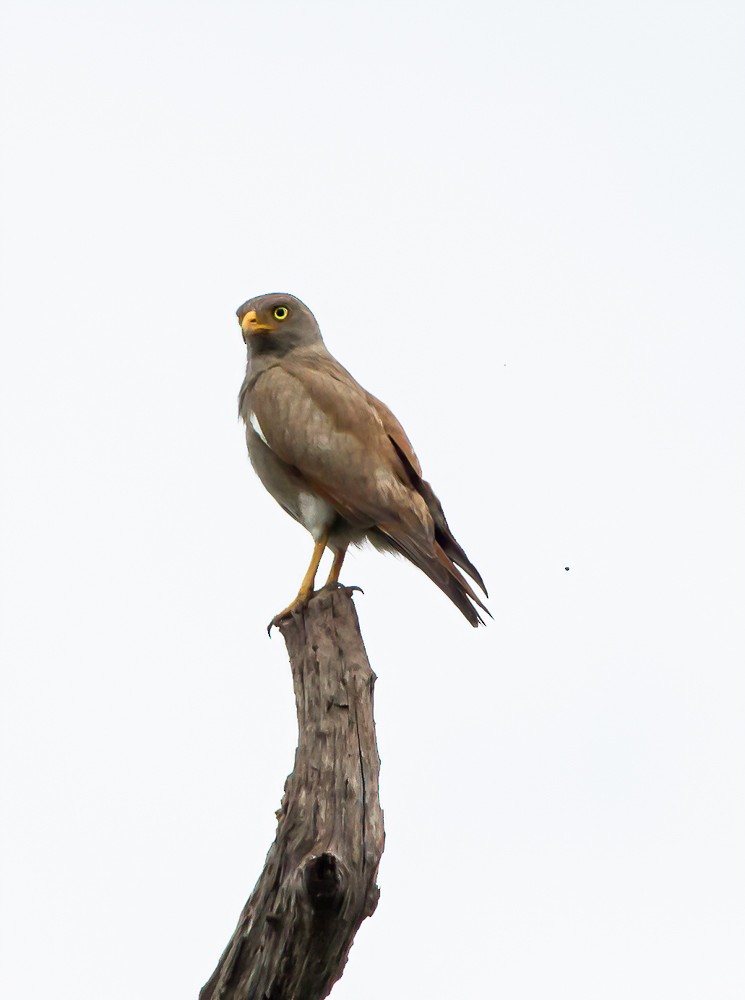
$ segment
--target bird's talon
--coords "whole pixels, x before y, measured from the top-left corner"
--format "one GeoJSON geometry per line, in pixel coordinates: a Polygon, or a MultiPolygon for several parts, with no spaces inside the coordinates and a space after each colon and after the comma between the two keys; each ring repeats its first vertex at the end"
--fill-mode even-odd
{"type": "Polygon", "coordinates": [[[273,617],[267,627],[267,631],[270,636],[272,627],[279,627],[281,622],[301,612],[305,607],[312,596],[313,592],[300,595],[287,607],[273,617]]]}
{"type": "Polygon", "coordinates": [[[337,581],[329,581],[321,588],[323,591],[336,590],[345,590],[351,592],[358,591],[364,594],[364,592],[362,588],[356,585],[347,585],[337,581]]]}

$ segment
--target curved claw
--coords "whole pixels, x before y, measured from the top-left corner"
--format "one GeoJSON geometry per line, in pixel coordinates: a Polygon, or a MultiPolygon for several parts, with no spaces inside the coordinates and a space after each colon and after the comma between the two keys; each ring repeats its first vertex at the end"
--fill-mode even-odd
{"type": "Polygon", "coordinates": [[[267,625],[267,633],[271,639],[271,631],[273,627],[278,627],[281,621],[298,613],[306,606],[311,597],[324,590],[329,590],[342,589],[352,592],[358,591],[364,595],[364,590],[360,587],[356,585],[346,585],[338,582],[327,583],[321,590],[313,592],[306,597],[299,597],[282,611],[275,615],[267,625]]]}
{"type": "Polygon", "coordinates": [[[287,607],[272,618],[267,627],[267,632],[271,639],[271,631],[272,627],[278,627],[281,621],[301,611],[305,606],[312,594],[301,597],[300,595],[287,607]]]}
{"type": "Polygon", "coordinates": [[[271,639],[271,631],[273,627],[279,627],[280,622],[288,618],[300,608],[294,609],[288,608],[271,619],[267,626],[267,633],[271,639]]]}
{"type": "Polygon", "coordinates": [[[356,585],[347,585],[335,580],[334,582],[326,583],[322,589],[323,590],[328,590],[343,589],[351,592],[358,591],[364,594],[364,590],[360,587],[356,585]]]}

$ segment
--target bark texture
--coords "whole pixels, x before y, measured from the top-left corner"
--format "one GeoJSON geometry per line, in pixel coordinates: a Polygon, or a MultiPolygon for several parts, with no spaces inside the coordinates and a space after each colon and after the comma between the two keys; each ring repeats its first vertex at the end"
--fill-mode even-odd
{"type": "Polygon", "coordinates": [[[350,589],[340,588],[318,592],[302,612],[280,625],[290,657],[298,719],[299,737],[293,773],[287,779],[274,842],[268,853],[265,866],[213,975],[200,992],[200,1000],[322,1000],[341,976],[353,939],[363,919],[373,913],[378,902],[377,872],[384,845],[383,817],[378,796],[379,763],[373,715],[374,675],[368,662],[350,589]]]}

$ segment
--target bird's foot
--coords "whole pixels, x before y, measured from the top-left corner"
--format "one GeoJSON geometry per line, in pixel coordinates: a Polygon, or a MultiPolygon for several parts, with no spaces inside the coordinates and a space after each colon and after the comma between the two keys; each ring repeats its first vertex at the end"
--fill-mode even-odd
{"type": "Polygon", "coordinates": [[[364,594],[363,588],[355,585],[346,585],[336,581],[327,583],[318,591],[300,592],[292,603],[272,618],[267,627],[267,633],[271,637],[271,629],[278,626],[283,621],[302,611],[307,605],[310,599],[317,594],[324,591],[342,589],[351,592],[357,591],[364,594]]]}
{"type": "Polygon", "coordinates": [[[341,589],[353,592],[357,591],[364,594],[364,592],[362,588],[356,585],[347,585],[337,581],[329,581],[323,586],[322,590],[332,590],[341,589]]]}
{"type": "Polygon", "coordinates": [[[294,601],[283,610],[274,616],[267,626],[267,632],[271,637],[271,631],[272,627],[279,626],[280,622],[300,612],[307,604],[314,593],[312,590],[306,592],[301,589],[294,601]]]}

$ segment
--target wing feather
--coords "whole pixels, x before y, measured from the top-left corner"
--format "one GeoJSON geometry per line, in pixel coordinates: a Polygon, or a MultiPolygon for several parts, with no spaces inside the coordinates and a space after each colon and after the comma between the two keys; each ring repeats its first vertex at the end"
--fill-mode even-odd
{"type": "Polygon", "coordinates": [[[474,605],[489,612],[457,568],[463,569],[486,592],[480,575],[450,531],[440,503],[429,483],[422,479],[420,464],[402,427],[387,406],[363,389],[342,366],[326,353],[284,356],[281,363],[266,369],[246,386],[246,395],[241,395],[241,406],[259,426],[266,445],[351,524],[367,533],[369,538],[406,556],[439,586],[474,626],[483,622],[474,605]]]}
{"type": "Polygon", "coordinates": [[[249,404],[268,445],[284,462],[300,471],[312,487],[353,524],[365,528],[384,520],[404,521],[410,530],[418,526],[420,532],[431,520],[425,504],[416,492],[411,490],[406,471],[377,410],[370,403],[364,390],[338,365],[339,372],[305,364],[295,366],[287,360],[263,373],[251,390],[249,404]]]}

